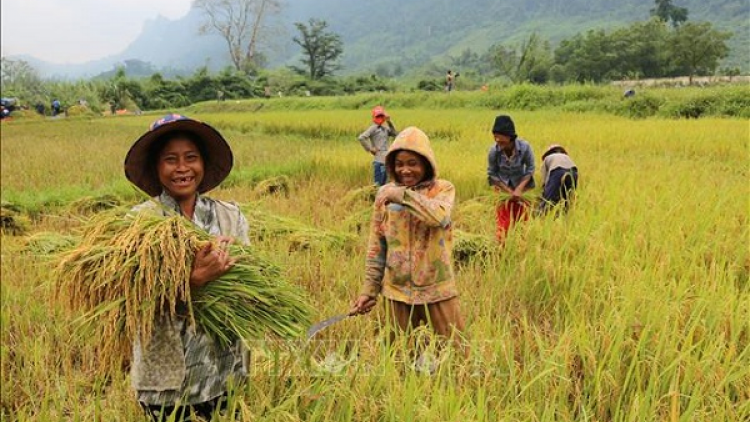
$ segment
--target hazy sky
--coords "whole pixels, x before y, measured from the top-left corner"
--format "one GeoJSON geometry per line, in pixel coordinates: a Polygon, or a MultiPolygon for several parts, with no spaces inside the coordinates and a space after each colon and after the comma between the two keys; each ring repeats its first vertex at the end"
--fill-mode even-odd
{"type": "Polygon", "coordinates": [[[117,54],[126,48],[140,33],[146,20],[155,18],[159,15],[172,19],[183,17],[189,10],[192,0],[1,0],[0,5],[0,22],[2,55],[27,54],[43,60],[55,63],[77,63],[102,58],[108,55],[117,54]]]}

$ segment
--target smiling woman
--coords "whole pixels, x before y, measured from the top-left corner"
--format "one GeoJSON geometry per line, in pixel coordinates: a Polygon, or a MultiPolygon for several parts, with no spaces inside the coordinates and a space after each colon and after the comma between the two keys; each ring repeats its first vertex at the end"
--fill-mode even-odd
{"type": "MultiPolygon", "coordinates": [[[[233,153],[223,136],[210,125],[176,114],[170,114],[156,121],[130,148],[124,161],[125,175],[134,185],[155,198],[136,207],[134,211],[167,215],[174,211],[217,238],[218,248],[209,242],[195,253],[189,279],[191,289],[199,289],[226,274],[236,263],[225,246],[236,238],[246,244],[248,223],[236,205],[206,197],[202,194],[218,186],[229,174],[233,165],[233,153]]],[[[238,340],[226,345],[220,345],[201,329],[188,329],[188,322],[183,318],[157,318],[148,345],[135,341],[133,345],[134,360],[131,374],[138,401],[155,421],[167,414],[175,414],[180,418],[188,413],[196,413],[209,420],[215,409],[226,406],[225,396],[230,383],[243,380],[248,375],[243,355],[243,347],[238,340]]]]}

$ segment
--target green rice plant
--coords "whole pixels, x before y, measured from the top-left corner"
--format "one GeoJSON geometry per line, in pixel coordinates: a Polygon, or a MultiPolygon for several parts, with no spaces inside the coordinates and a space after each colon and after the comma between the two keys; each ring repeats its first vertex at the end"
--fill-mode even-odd
{"type": "Polygon", "coordinates": [[[68,204],[67,208],[70,213],[84,215],[101,212],[102,211],[111,209],[122,205],[122,200],[117,196],[113,194],[101,194],[103,195],[91,196],[85,196],[77,199],[68,204]]]}
{"type": "Polygon", "coordinates": [[[280,216],[254,209],[242,209],[247,217],[251,235],[260,240],[283,235],[289,243],[289,250],[304,250],[313,247],[327,247],[341,249],[353,246],[358,239],[355,235],[345,232],[317,229],[292,218],[280,216]]]}
{"type": "Polygon", "coordinates": [[[157,316],[176,317],[181,306],[186,305],[186,318],[193,324],[197,324],[208,334],[223,345],[238,338],[250,342],[268,334],[287,339],[297,338],[308,327],[311,310],[301,289],[282,280],[279,269],[250,250],[239,246],[230,246],[230,253],[236,261],[235,265],[223,276],[199,289],[191,289],[189,279],[194,253],[210,241],[208,234],[198,229],[182,216],[161,217],[143,213],[125,218],[115,213],[108,213],[94,219],[86,226],[80,245],[61,256],[54,272],[56,297],[70,309],[81,314],[79,321],[82,327],[93,328],[101,340],[99,346],[103,362],[110,363],[138,336],[145,345],[149,341],[157,316]]]}
{"type": "Polygon", "coordinates": [[[73,248],[81,242],[81,237],[73,235],[67,235],[55,232],[39,232],[28,236],[25,240],[25,245],[24,250],[29,253],[44,257],[62,252],[73,248]]]}
{"type": "Polygon", "coordinates": [[[357,233],[368,233],[373,211],[373,207],[369,206],[350,212],[344,220],[342,225],[347,231],[357,233]]]}
{"type": "Polygon", "coordinates": [[[479,258],[486,257],[497,250],[497,243],[490,237],[486,235],[470,233],[462,230],[453,230],[453,243],[452,252],[454,261],[458,263],[464,263],[474,258],[479,258]]]}

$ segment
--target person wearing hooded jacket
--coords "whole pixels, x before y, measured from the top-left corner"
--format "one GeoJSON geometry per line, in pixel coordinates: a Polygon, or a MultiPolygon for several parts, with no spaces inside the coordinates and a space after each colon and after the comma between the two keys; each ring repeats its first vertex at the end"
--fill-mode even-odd
{"type": "MultiPolygon", "coordinates": [[[[370,312],[381,294],[385,299],[387,317],[394,320],[387,323],[397,331],[408,332],[422,323],[429,324],[438,335],[453,338],[459,345],[465,327],[459,304],[452,259],[452,230],[451,211],[454,203],[455,189],[449,181],[438,178],[438,168],[427,135],[417,127],[409,127],[400,132],[385,157],[386,168],[392,181],[381,188],[376,196],[367,249],[366,277],[359,296],[352,305],[351,314],[364,314],[370,312]]],[[[464,354],[469,352],[462,347],[464,354]]]]}
{"type": "Polygon", "coordinates": [[[395,137],[398,133],[392,122],[390,117],[382,106],[376,106],[371,110],[372,120],[373,123],[363,132],[358,136],[358,140],[364,149],[373,156],[373,181],[376,186],[382,186],[386,184],[387,180],[387,175],[385,167],[385,156],[388,149],[388,145],[389,137],[395,137]]]}

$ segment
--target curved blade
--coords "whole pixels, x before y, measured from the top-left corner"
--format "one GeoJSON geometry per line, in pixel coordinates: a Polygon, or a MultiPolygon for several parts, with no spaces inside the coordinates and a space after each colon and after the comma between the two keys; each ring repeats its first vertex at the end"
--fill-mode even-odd
{"type": "Polygon", "coordinates": [[[327,319],[316,324],[309,328],[307,332],[307,339],[309,340],[319,332],[328,327],[332,325],[349,317],[349,314],[342,314],[327,319]]]}

